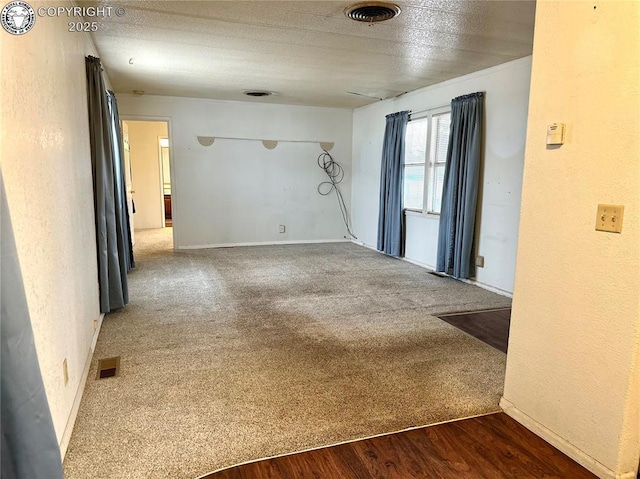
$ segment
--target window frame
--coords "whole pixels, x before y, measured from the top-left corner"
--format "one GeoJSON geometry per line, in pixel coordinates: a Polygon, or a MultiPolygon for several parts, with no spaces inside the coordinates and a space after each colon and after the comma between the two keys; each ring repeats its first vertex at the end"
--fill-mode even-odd
{"type": "Polygon", "coordinates": [[[424,165],[425,170],[423,186],[423,202],[422,209],[403,207],[403,210],[418,215],[439,218],[440,212],[433,211],[434,198],[435,192],[435,176],[436,166],[441,165],[446,165],[446,159],[443,163],[435,161],[435,145],[432,141],[433,125],[433,118],[445,114],[451,114],[451,108],[449,105],[440,107],[427,110],[416,116],[412,115],[408,122],[426,119],[427,127],[425,157],[423,162],[415,162],[405,163],[403,158],[403,182],[404,180],[404,167],[411,166],[424,165]]]}

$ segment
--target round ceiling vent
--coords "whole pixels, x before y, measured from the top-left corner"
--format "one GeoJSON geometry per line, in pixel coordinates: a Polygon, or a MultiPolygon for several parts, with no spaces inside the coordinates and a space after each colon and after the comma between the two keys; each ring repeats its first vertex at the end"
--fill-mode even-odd
{"type": "Polygon", "coordinates": [[[245,95],[253,97],[263,97],[272,95],[272,92],[268,91],[260,90],[248,90],[243,92],[244,94],[245,95]]]}
{"type": "Polygon", "coordinates": [[[367,23],[382,22],[393,18],[400,14],[401,10],[399,6],[392,3],[370,1],[372,2],[362,2],[351,5],[345,9],[345,15],[353,20],[367,23]]]}

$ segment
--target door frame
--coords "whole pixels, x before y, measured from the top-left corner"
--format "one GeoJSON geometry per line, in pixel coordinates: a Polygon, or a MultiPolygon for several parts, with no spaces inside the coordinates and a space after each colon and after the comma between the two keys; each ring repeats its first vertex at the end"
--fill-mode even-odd
{"type": "MultiPolygon", "coordinates": [[[[164,166],[163,149],[166,148],[169,156],[169,177],[171,174],[171,157],[169,148],[171,143],[168,136],[162,136],[158,135],[157,139],[159,150],[160,177],[160,181],[162,210],[162,220],[163,228],[166,227],[166,210],[164,198],[165,195],[164,190],[164,178],[165,170],[164,166]],[[169,146],[165,147],[162,146],[162,139],[167,139],[169,146]]],[[[169,196],[172,196],[172,192],[171,190],[169,196]]]]}
{"type": "MultiPolygon", "coordinates": [[[[169,141],[169,159],[170,173],[172,185],[172,225],[173,247],[174,251],[178,249],[179,227],[179,219],[177,220],[175,213],[178,204],[177,181],[175,162],[173,134],[172,121],[172,117],[140,115],[120,115],[120,121],[145,121],[166,122],[169,141]]],[[[164,201],[162,198],[163,224],[164,224],[164,201]]],[[[160,180],[162,183],[162,176],[160,180]]]]}

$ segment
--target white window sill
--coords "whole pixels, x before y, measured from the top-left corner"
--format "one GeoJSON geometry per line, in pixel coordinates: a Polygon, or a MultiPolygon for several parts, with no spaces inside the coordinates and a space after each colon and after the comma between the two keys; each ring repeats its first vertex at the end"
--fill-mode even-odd
{"type": "Polygon", "coordinates": [[[404,212],[406,216],[414,216],[427,218],[439,220],[440,216],[439,214],[433,213],[423,212],[419,210],[408,209],[404,209],[404,212]]]}

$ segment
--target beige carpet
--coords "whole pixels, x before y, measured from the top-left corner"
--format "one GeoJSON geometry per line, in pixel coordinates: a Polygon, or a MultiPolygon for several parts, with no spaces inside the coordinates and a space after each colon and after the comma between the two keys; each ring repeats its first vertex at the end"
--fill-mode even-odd
{"type": "Polygon", "coordinates": [[[106,316],[65,463],[66,479],[189,479],[239,462],[496,410],[503,386],[505,355],[433,316],[440,313],[510,306],[510,300],[473,286],[431,275],[424,269],[348,243],[234,248],[172,252],[168,229],[137,233],[137,268],[130,275],[131,302],[124,311],[106,316]],[[121,372],[118,378],[95,380],[97,359],[121,355],[121,372]]]}

